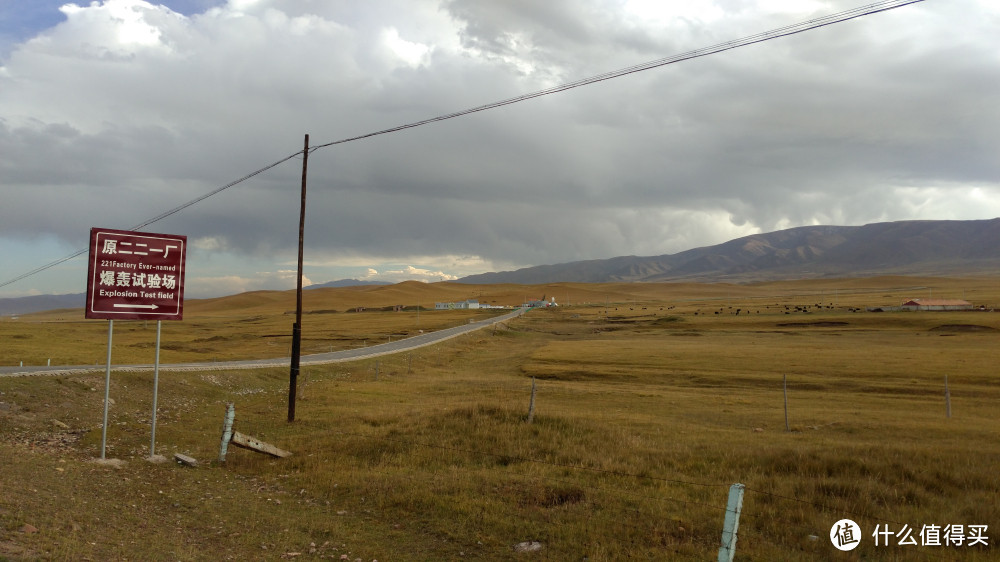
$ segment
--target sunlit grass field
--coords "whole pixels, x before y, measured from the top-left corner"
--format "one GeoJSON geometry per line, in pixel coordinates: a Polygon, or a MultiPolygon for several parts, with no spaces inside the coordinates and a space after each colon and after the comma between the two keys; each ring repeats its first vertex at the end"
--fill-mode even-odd
{"type": "MultiPolygon", "coordinates": [[[[431,347],[363,361],[302,369],[295,423],[286,422],[288,373],[282,369],[161,373],[156,448],[165,457],[180,452],[200,460],[200,467],[150,463],[151,373],[114,373],[108,457],[125,461],[118,467],[98,464],[104,373],[0,379],[0,559],[110,560],[390,560],[701,560],[716,559],[730,484],[746,485],[736,560],[1000,560],[993,536],[1000,527],[1000,382],[997,374],[1000,314],[992,312],[864,313],[866,306],[893,306],[908,298],[963,298],[990,308],[1000,303],[1000,279],[897,278],[742,284],[677,284],[508,286],[418,285],[317,291],[306,300],[305,354],[346,348],[486,317],[489,311],[415,311],[439,301],[472,299],[511,306],[528,298],[555,297],[560,307],[532,311],[495,331],[484,330],[431,347]],[[217,462],[225,403],[236,403],[236,429],[293,452],[286,460],[231,447],[224,465],[217,462]],[[988,525],[986,546],[920,546],[923,525],[988,525]],[[848,554],[835,550],[829,539],[831,525],[847,517],[862,526],[861,546],[848,554]],[[910,527],[917,545],[874,546],[876,525],[898,532],[910,527]],[[536,386],[534,421],[526,423],[533,378],[536,386]],[[519,553],[514,545],[537,541],[541,550],[519,553]],[[782,379],[787,379],[787,431],[782,379]],[[400,303],[403,312],[378,310],[400,303]],[[952,414],[947,418],[946,375],[952,414]]],[[[266,293],[187,303],[184,322],[164,323],[162,362],[287,356],[294,294],[266,293]]],[[[61,348],[60,364],[94,363],[105,351],[106,323],[80,320],[81,310],[0,320],[0,364],[42,364],[61,348]]],[[[152,363],[153,324],[116,322],[114,357],[125,363],[152,363]]]]}

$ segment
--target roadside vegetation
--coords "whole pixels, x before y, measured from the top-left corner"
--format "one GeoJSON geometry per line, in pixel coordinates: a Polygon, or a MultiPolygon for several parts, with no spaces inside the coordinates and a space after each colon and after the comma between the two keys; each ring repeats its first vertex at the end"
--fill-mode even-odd
{"type": "MultiPolygon", "coordinates": [[[[872,313],[863,310],[932,294],[993,306],[1000,302],[998,279],[921,279],[904,277],[737,285],[657,284],[514,286],[417,285],[317,291],[306,300],[304,353],[316,353],[459,324],[493,314],[486,310],[434,312],[433,301],[472,298],[500,306],[553,295],[562,306],[537,310],[501,326],[394,356],[302,369],[295,423],[287,423],[287,369],[160,373],[156,452],[169,459],[178,452],[198,459],[199,467],[149,462],[152,375],[144,373],[113,373],[107,456],[116,463],[94,463],[100,451],[104,371],[68,376],[0,377],[0,560],[366,560],[703,560],[716,558],[730,484],[746,485],[736,559],[999,560],[1000,498],[1000,379],[996,369],[1000,339],[1000,312],[872,313]],[[236,429],[294,453],[280,460],[231,446],[225,464],[217,463],[225,404],[236,406],[236,429]],[[988,547],[919,546],[921,525],[988,525],[988,547]],[[862,526],[862,544],[851,554],[836,552],[829,540],[831,525],[847,517],[862,526]],[[918,545],[873,546],[876,524],[899,532],[906,524],[918,545]],[[526,423],[533,379],[536,387],[534,420],[526,423]],[[783,378],[787,378],[788,426],[786,431],[783,378]],[[952,409],[946,416],[945,375],[952,409]],[[400,303],[402,312],[380,310],[400,303]]],[[[264,293],[187,303],[184,322],[164,323],[162,362],[287,356],[294,294],[264,293]]],[[[0,321],[0,364],[88,364],[104,356],[106,323],[82,320],[82,311],[60,311],[0,321]]],[[[114,363],[151,363],[154,324],[116,322],[114,363]]]]}

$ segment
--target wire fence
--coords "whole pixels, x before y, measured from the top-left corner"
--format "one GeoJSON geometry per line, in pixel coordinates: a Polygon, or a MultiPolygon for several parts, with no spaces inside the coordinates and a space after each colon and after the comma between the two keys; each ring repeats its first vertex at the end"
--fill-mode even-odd
{"type": "MultiPolygon", "coordinates": [[[[528,494],[533,484],[546,483],[565,490],[579,490],[580,498],[586,497],[590,503],[597,503],[599,498],[613,498],[618,508],[629,513],[622,513],[622,519],[664,517],[663,509],[650,508],[650,504],[669,506],[676,515],[683,516],[690,508],[716,513],[720,532],[724,517],[733,511],[722,501],[711,503],[680,498],[661,493],[656,495],[630,490],[626,481],[633,480],[667,484],[676,489],[685,487],[710,488],[713,496],[722,498],[718,491],[729,489],[730,483],[711,483],[572,464],[516,454],[436,444],[413,440],[349,432],[336,432],[342,437],[404,445],[422,451],[414,454],[439,461],[441,451],[453,454],[496,459],[504,466],[514,462],[534,464],[568,470],[569,474],[562,477],[534,473],[530,475],[509,475],[510,483],[528,494]],[[577,473],[597,473],[603,478],[601,484],[573,476],[577,473]]],[[[823,548],[832,549],[829,536],[819,534],[816,528],[800,524],[790,520],[775,521],[775,514],[780,514],[783,510],[770,510],[766,513],[756,513],[752,509],[740,511],[739,517],[745,522],[737,534],[739,539],[750,544],[763,542],[779,548],[789,547],[787,536],[790,530],[823,548]],[[768,534],[764,526],[755,524],[764,521],[771,523],[770,527],[781,527],[782,535],[768,534]]],[[[754,487],[747,487],[748,504],[752,506],[762,496],[783,502],[809,507],[818,512],[830,514],[831,521],[847,518],[876,525],[876,531],[881,527],[904,530],[908,524],[891,518],[777,493],[754,487]]],[[[417,485],[426,485],[432,476],[418,476],[419,471],[402,474],[388,471],[383,467],[366,468],[368,473],[391,479],[403,478],[417,485]]],[[[937,553],[928,548],[913,551],[926,559],[952,559],[957,552],[937,553]]],[[[412,465],[412,459],[393,467],[399,469],[409,469],[412,465]]],[[[550,500],[553,506],[561,501],[556,498],[550,500]]],[[[461,463],[455,462],[451,467],[459,467],[461,463]]],[[[540,518],[538,524],[548,524],[540,518]]],[[[752,558],[741,554],[740,559],[752,558]]]]}
{"type": "MultiPolygon", "coordinates": [[[[541,504],[579,503],[620,511],[620,519],[642,527],[683,526],[678,520],[712,513],[718,530],[700,536],[714,535],[719,543],[726,515],[734,511],[726,504],[725,493],[735,482],[701,480],[643,469],[638,471],[598,464],[573,462],[555,458],[552,450],[536,455],[522,450],[452,444],[398,434],[341,430],[335,433],[346,441],[367,442],[371,447],[406,451],[409,460],[386,461],[365,469],[389,481],[400,477],[421,485],[435,481],[436,470],[413,470],[402,476],[398,472],[411,469],[414,458],[437,462],[448,456],[447,470],[473,478],[484,465],[502,472],[517,496],[531,495],[541,487],[565,491],[571,498],[541,498],[541,504]],[[524,464],[540,468],[534,472],[513,469],[524,464]],[[572,500],[574,492],[582,499],[572,500]]],[[[737,559],[767,559],[774,552],[817,552],[824,556],[835,554],[834,540],[830,535],[833,524],[845,518],[857,522],[861,532],[852,536],[877,557],[898,557],[935,560],[968,556],[989,556],[992,548],[987,535],[969,548],[976,535],[967,534],[963,545],[934,540],[934,534],[890,509],[882,511],[863,498],[825,502],[772,488],[765,482],[745,486],[746,504],[739,514],[744,522],[734,534],[746,548],[742,552],[737,545],[737,559]],[[881,550],[871,550],[872,541],[881,550]]],[[[467,378],[460,381],[424,381],[428,386],[440,385],[442,396],[424,392],[412,405],[424,412],[457,412],[495,403],[509,404],[522,402],[527,414],[527,386],[526,382],[467,378]],[[462,398],[453,398],[457,389],[462,398]]],[[[433,351],[384,357],[326,373],[331,381],[390,384],[430,365],[445,366],[447,357],[433,351]]],[[[557,381],[547,381],[542,392],[547,400],[571,402],[588,392],[557,381]]],[[[551,518],[530,509],[511,507],[511,517],[528,517],[553,538],[560,534],[551,518]]],[[[666,534],[663,548],[668,552],[675,530],[659,528],[651,534],[666,534]]]]}
{"type": "MultiPolygon", "coordinates": [[[[599,484],[577,478],[534,475],[527,481],[517,481],[518,485],[527,486],[533,482],[544,482],[582,490],[580,495],[592,498],[596,496],[613,497],[620,503],[622,499],[635,501],[636,505],[628,509],[630,515],[662,516],[663,512],[642,507],[649,504],[664,504],[678,509],[681,515],[688,509],[700,509],[716,513],[720,531],[723,526],[723,517],[732,511],[724,502],[712,503],[682,499],[668,495],[654,495],[627,490],[622,480],[641,480],[669,484],[678,488],[689,487],[710,488],[717,491],[731,488],[729,483],[710,483],[597,468],[592,466],[576,465],[520,455],[434,444],[406,439],[376,437],[366,434],[338,432],[342,436],[401,444],[429,450],[434,459],[439,451],[528,463],[567,469],[571,472],[597,473],[604,477],[606,484],[599,484]]],[[[754,487],[746,487],[745,491],[752,497],[746,501],[752,505],[761,496],[811,508],[818,512],[830,514],[829,520],[850,519],[868,523],[868,528],[892,530],[891,534],[883,538],[882,546],[891,546],[890,540],[923,540],[909,524],[891,518],[786,495],[754,487]],[[905,535],[907,527],[914,532],[905,535]]],[[[816,528],[785,519],[776,525],[775,516],[784,510],[772,510],[765,514],[755,513],[751,510],[740,510],[739,517],[745,521],[749,520],[736,535],[745,542],[764,542],[779,547],[788,547],[787,536],[790,529],[806,540],[828,549],[833,548],[827,541],[832,541],[831,537],[819,534],[816,528]],[[768,535],[766,530],[753,522],[765,520],[781,528],[781,536],[768,535]]],[[[940,553],[930,549],[938,545],[920,543],[921,548],[910,553],[929,559],[952,559],[963,551],[940,553]]],[[[387,476],[398,476],[378,469],[369,470],[387,476]]],[[[916,545],[916,543],[899,542],[896,546],[916,545]]],[[[405,477],[419,483],[419,478],[411,475],[405,477]]],[[[866,534],[853,537],[858,540],[868,538],[866,534]]],[[[740,554],[740,559],[751,558],[740,554]]],[[[982,546],[990,547],[987,540],[982,546]]],[[[963,545],[952,545],[959,548],[963,545]]]]}
{"type": "MultiPolygon", "coordinates": [[[[361,413],[346,416],[333,432],[343,445],[343,453],[358,460],[373,481],[366,485],[381,486],[384,507],[365,505],[365,516],[391,524],[393,495],[406,493],[392,488],[397,481],[449,493],[450,479],[473,481],[485,472],[503,488],[498,491],[475,489],[491,496],[490,507],[506,501],[509,505],[499,507],[508,519],[524,519],[528,523],[517,528],[540,528],[542,535],[567,542],[570,532],[607,536],[601,525],[617,525],[620,532],[646,532],[637,542],[668,554],[678,543],[703,553],[719,549],[725,517],[735,513],[727,504],[726,491],[744,476],[735,468],[733,480],[717,476],[693,479],[689,468],[676,472],[669,465],[567,452],[555,446],[531,449],[509,440],[441,440],[448,432],[412,431],[404,427],[406,416],[387,421],[361,413]],[[570,516],[590,531],[571,531],[562,527],[570,516]]],[[[965,522],[962,545],[945,543],[957,537],[949,524],[947,540],[944,522],[913,521],[914,509],[898,509],[880,500],[836,494],[819,495],[781,484],[782,476],[755,474],[744,480],[745,503],[739,512],[742,522],[735,532],[737,559],[773,559],[774,555],[819,553],[822,558],[837,553],[830,537],[831,526],[845,518],[860,524],[856,537],[875,558],[955,559],[970,556],[988,559],[995,554],[987,529],[978,529],[980,521],[965,522]]],[[[303,371],[300,397],[323,401],[334,388],[386,392],[395,384],[411,385],[413,396],[394,395],[395,407],[453,423],[449,430],[462,431],[477,414],[503,416],[503,430],[526,427],[529,381],[523,376],[496,376],[490,371],[508,368],[496,363],[482,371],[467,368],[488,332],[462,336],[448,346],[423,349],[303,371]],[[448,371],[457,356],[463,372],[442,378],[437,373],[448,371]]],[[[566,416],[551,409],[557,403],[578,407],[599,391],[572,381],[542,380],[540,415],[535,423],[542,428],[566,416]]],[[[639,433],[628,413],[602,412],[583,416],[595,423],[618,427],[622,434],[639,433]]],[[[203,373],[222,387],[232,382],[231,400],[249,400],[237,383],[244,375],[235,371],[229,375],[203,373]]],[[[598,385],[608,401],[618,400],[612,394],[636,396],[643,384],[598,385]]],[[[256,426],[273,433],[278,426],[239,417],[251,434],[256,426]]],[[[736,419],[720,412],[707,420],[721,426],[736,419]]],[[[821,397],[825,389],[806,386],[801,390],[821,397]]],[[[669,438],[651,430],[647,434],[650,442],[669,438]]],[[[758,386],[737,386],[736,391],[758,390],[758,386]]],[[[780,379],[775,379],[774,393],[780,398],[780,379]]],[[[706,418],[695,421],[703,427],[706,418]]]]}

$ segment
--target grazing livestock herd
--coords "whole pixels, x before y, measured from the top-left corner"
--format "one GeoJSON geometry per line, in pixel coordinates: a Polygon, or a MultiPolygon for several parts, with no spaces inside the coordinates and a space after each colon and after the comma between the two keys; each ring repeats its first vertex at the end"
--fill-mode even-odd
{"type": "MultiPolygon", "coordinates": [[[[772,307],[786,315],[798,313],[809,314],[823,309],[834,310],[838,308],[832,303],[825,305],[819,303],[809,305],[785,305],[777,304],[764,306],[765,311],[770,311],[772,307]]],[[[736,316],[743,314],[748,315],[752,313],[757,314],[762,313],[759,308],[753,310],[741,308],[730,307],[721,307],[717,310],[712,311],[714,315],[730,314],[736,316]]],[[[861,312],[862,308],[850,307],[845,307],[842,309],[851,312],[861,312]]],[[[697,315],[709,313],[698,309],[692,314],[697,315]]]]}

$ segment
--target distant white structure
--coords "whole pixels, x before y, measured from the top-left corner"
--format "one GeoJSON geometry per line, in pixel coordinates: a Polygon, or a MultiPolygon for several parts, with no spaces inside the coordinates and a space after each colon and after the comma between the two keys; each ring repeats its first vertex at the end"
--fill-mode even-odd
{"type": "Polygon", "coordinates": [[[951,311],[972,310],[973,306],[970,302],[958,299],[912,299],[905,302],[901,305],[902,310],[919,311],[951,311]]]}
{"type": "Polygon", "coordinates": [[[555,307],[559,305],[556,302],[555,297],[551,297],[549,301],[544,300],[544,296],[542,300],[533,300],[527,301],[525,306],[530,308],[543,307],[555,307]]]}
{"type": "Polygon", "coordinates": [[[480,309],[480,305],[479,300],[471,299],[459,302],[435,302],[435,310],[444,310],[467,309],[480,309]]]}

